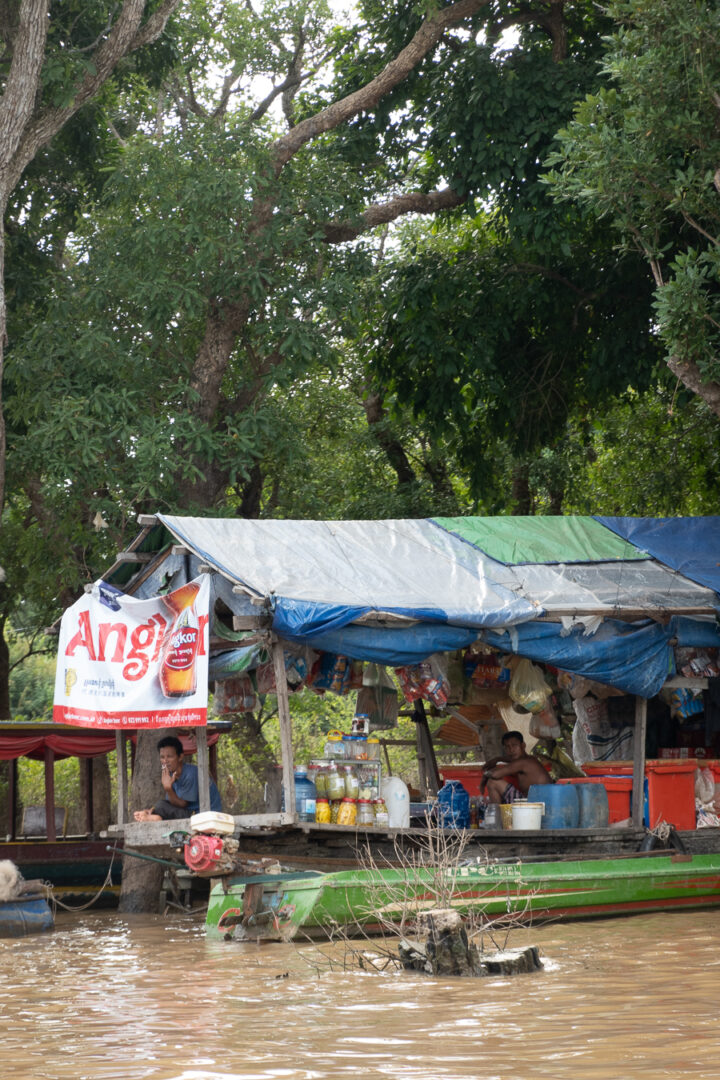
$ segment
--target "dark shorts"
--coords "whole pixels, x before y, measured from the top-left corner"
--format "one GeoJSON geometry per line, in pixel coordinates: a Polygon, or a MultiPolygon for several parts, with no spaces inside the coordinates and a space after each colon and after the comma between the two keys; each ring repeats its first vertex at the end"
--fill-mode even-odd
{"type": "Polygon", "coordinates": [[[156,814],[164,820],[172,820],[189,818],[195,811],[187,807],[179,807],[175,806],[166,799],[161,799],[153,808],[152,813],[156,814]]]}

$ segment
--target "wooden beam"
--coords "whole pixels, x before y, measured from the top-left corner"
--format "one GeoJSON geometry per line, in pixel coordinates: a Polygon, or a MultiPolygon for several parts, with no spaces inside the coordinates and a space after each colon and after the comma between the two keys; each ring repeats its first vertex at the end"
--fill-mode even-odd
{"type": "Polygon", "coordinates": [[[8,794],[9,837],[12,842],[16,837],[16,826],[18,810],[18,774],[17,759],[15,758],[10,761],[9,775],[8,794]]]}
{"type": "Polygon", "coordinates": [[[283,646],[281,642],[276,640],[272,647],[273,660],[280,728],[283,781],[283,788],[285,804],[285,813],[291,813],[295,820],[295,798],[293,758],[292,733],[283,646]]]}
{"type": "MultiPolygon", "coordinates": [[[[635,704],[635,721],[634,744],[632,799],[632,821],[634,826],[638,828],[642,827],[644,818],[645,747],[647,720],[647,700],[636,695],[635,704]]],[[[651,829],[654,823],[649,822],[651,829]]]]}
{"type": "Polygon", "coordinates": [[[157,515],[139,514],[137,518],[137,523],[142,527],[151,527],[158,523],[157,515]]]}
{"type": "Polygon", "coordinates": [[[128,550],[117,553],[116,558],[116,562],[143,564],[150,562],[155,554],[147,552],[127,551],[128,550]]]}
{"type": "Polygon", "coordinates": [[[193,554],[184,544],[171,545],[171,554],[177,556],[181,556],[193,554]]]}
{"type": "Polygon", "coordinates": [[[86,826],[86,832],[91,835],[94,830],[94,789],[93,766],[93,758],[89,757],[84,759],[86,802],[85,812],[86,826]]]}
{"type": "Polygon", "coordinates": [[[207,735],[207,730],[205,726],[199,726],[194,729],[196,738],[199,794],[199,812],[210,811],[209,761],[207,735]]]}
{"type": "Polygon", "coordinates": [[[45,800],[46,834],[48,842],[55,842],[57,838],[55,823],[54,769],[55,756],[53,750],[46,747],[44,753],[45,777],[45,800]]]}
{"type": "Polygon", "coordinates": [[[116,731],[117,773],[117,821],[119,825],[124,825],[128,820],[128,778],[126,737],[124,731],[116,731]]]}
{"type": "Polygon", "coordinates": [[[581,621],[583,617],[606,617],[626,619],[633,621],[649,618],[663,621],[675,615],[716,615],[716,608],[708,606],[655,608],[638,608],[620,605],[601,605],[596,607],[576,608],[553,608],[545,605],[546,615],[538,617],[538,622],[555,621],[562,617],[573,617],[581,621]]]}
{"type": "Polygon", "coordinates": [[[254,615],[233,616],[233,629],[237,631],[259,629],[269,629],[272,625],[272,614],[254,615]]]}
{"type": "Polygon", "coordinates": [[[685,688],[707,690],[709,687],[709,679],[704,677],[693,677],[675,676],[665,681],[664,687],[671,688],[685,688]]]}

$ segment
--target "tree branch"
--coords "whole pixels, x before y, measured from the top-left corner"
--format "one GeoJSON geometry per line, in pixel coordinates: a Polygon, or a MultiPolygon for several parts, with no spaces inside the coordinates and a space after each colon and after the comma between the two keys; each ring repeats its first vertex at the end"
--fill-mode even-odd
{"type": "Polygon", "coordinates": [[[454,4],[437,12],[425,20],[406,47],[374,78],[363,87],[304,120],[275,142],[271,147],[276,175],[307,142],[353,118],[361,112],[372,108],[388,93],[404,80],[440,39],[447,28],[456,25],[472,15],[488,4],[490,0],[458,0],[454,4]]]}
{"type": "Polygon", "coordinates": [[[716,416],[720,417],[720,383],[713,381],[709,382],[705,380],[697,364],[691,360],[681,360],[675,356],[671,356],[667,361],[667,366],[685,386],[702,399],[716,416]]]}
{"type": "MultiPolygon", "coordinates": [[[[7,163],[6,179],[8,190],[12,190],[28,163],[32,160],[40,146],[48,142],[80,108],[90,100],[110,76],[120,60],[139,47],[157,39],[163,31],[169,17],[180,0],[167,0],[149,17],[144,25],[140,25],[146,6],[146,0],[124,0],[119,14],[106,38],[90,57],[92,67],[80,82],[69,106],[44,108],[32,121],[27,115],[24,131],[11,160],[5,155],[7,163]]],[[[47,0],[24,0],[33,9],[47,8],[47,0]]]]}
{"type": "Polygon", "coordinates": [[[404,215],[412,213],[429,214],[462,205],[468,197],[459,194],[448,188],[427,193],[413,192],[400,195],[386,203],[373,204],[363,211],[356,222],[328,223],[322,226],[325,242],[332,244],[346,242],[377,226],[387,224],[404,215]]]}
{"type": "Polygon", "coordinates": [[[39,85],[40,74],[44,60],[49,0],[23,0],[20,10],[20,20],[14,43],[12,60],[4,92],[0,101],[0,172],[3,178],[2,186],[8,193],[13,186],[10,164],[17,151],[34,108],[39,85]]]}

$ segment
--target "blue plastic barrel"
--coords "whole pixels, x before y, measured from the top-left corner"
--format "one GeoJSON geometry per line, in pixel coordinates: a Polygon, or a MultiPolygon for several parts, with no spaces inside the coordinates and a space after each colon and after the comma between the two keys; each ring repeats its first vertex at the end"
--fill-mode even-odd
{"type": "Polygon", "coordinates": [[[609,805],[607,792],[603,784],[586,783],[573,785],[577,791],[579,806],[579,828],[604,828],[609,826],[609,805]]]}
{"type": "Polygon", "coordinates": [[[448,828],[467,829],[470,825],[470,819],[469,794],[461,783],[455,780],[448,780],[438,792],[437,801],[437,806],[439,822],[444,827],[448,828]]]}
{"type": "Polygon", "coordinates": [[[576,789],[577,785],[542,784],[530,786],[527,797],[529,802],[541,802],[546,805],[541,824],[541,829],[570,829],[577,828],[579,824],[580,812],[578,795],[576,789]]]}

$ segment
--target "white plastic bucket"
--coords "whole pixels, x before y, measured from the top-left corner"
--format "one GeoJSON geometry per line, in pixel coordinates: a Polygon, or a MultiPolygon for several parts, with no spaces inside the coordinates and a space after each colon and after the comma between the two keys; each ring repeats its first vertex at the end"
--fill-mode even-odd
{"type": "Polygon", "coordinates": [[[518,800],[512,803],[512,826],[513,830],[540,830],[542,818],[545,808],[544,803],[538,802],[530,802],[518,800]]]}

